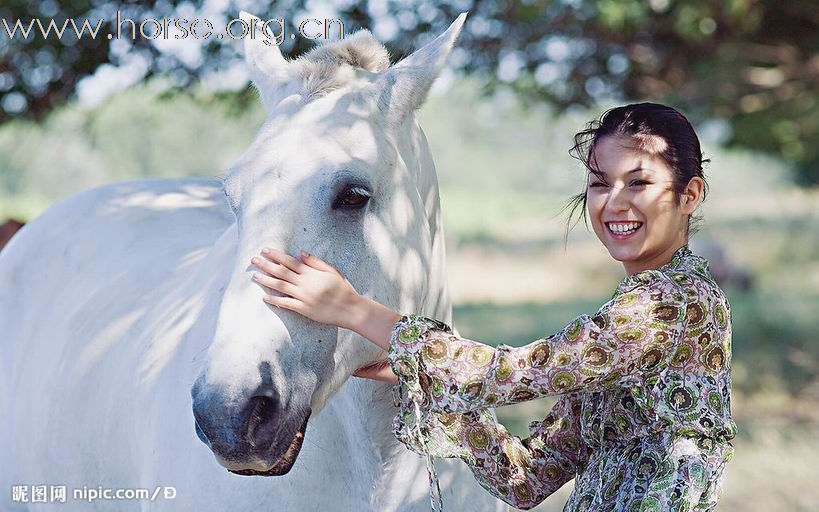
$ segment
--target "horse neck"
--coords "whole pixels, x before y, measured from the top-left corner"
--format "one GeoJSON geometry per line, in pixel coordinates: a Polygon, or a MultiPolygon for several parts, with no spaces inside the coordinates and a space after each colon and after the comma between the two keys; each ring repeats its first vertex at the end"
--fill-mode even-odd
{"type": "Polygon", "coordinates": [[[422,298],[420,313],[452,325],[452,311],[448,288],[445,241],[443,221],[440,205],[440,198],[437,174],[428,143],[423,131],[414,118],[411,124],[413,130],[412,137],[407,139],[415,141],[418,158],[416,182],[420,196],[424,202],[431,238],[431,254],[426,296],[422,298]]]}

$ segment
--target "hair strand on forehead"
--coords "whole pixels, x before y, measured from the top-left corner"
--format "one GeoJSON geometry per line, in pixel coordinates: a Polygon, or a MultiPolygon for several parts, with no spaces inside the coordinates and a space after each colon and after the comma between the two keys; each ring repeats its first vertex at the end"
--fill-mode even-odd
{"type": "Polygon", "coordinates": [[[668,144],[665,139],[657,135],[644,133],[636,133],[630,136],[636,150],[652,155],[660,155],[668,151],[668,144]]]}

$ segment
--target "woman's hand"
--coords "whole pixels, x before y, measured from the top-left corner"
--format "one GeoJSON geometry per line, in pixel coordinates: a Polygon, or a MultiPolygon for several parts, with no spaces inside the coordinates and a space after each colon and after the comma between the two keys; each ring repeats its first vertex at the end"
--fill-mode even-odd
{"type": "MultiPolygon", "coordinates": [[[[296,312],[318,322],[334,325],[354,331],[384,350],[388,351],[393,326],[401,319],[402,315],[379,303],[357,293],[353,287],[336,269],[319,258],[301,251],[300,260],[271,248],[263,248],[260,257],[253,257],[250,262],[263,272],[253,274],[253,281],[286,295],[282,296],[266,294],[262,299],[269,304],[296,312]]],[[[387,367],[376,371],[379,376],[389,377],[387,367]]]]}
{"type": "Polygon", "coordinates": [[[394,384],[398,382],[398,376],[394,373],[388,360],[382,360],[360,368],[353,373],[353,376],[386,382],[394,384]]]}
{"type": "Polygon", "coordinates": [[[350,283],[332,266],[315,256],[301,251],[299,259],[271,248],[263,248],[260,257],[253,257],[250,262],[263,272],[252,275],[255,282],[279,292],[286,296],[281,296],[266,294],[262,299],[269,304],[299,313],[315,321],[351,329],[353,319],[360,317],[359,305],[361,297],[350,283]]]}
{"type": "MultiPolygon", "coordinates": [[[[259,284],[277,291],[286,296],[264,294],[263,300],[272,305],[294,311],[318,322],[334,325],[355,331],[385,350],[389,348],[389,339],[392,326],[400,319],[401,315],[378,303],[358,294],[354,288],[336,269],[319,258],[301,251],[300,260],[271,248],[263,248],[260,257],[253,257],[250,262],[263,272],[253,274],[253,280],[259,284]]],[[[398,383],[398,377],[392,370],[389,361],[381,360],[355,370],[354,376],[392,383],[398,383]]]]}

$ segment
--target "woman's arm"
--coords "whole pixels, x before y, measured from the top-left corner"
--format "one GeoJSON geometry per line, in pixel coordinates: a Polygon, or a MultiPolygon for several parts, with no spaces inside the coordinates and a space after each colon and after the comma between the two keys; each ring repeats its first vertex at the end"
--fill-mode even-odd
{"type": "Polygon", "coordinates": [[[581,315],[558,332],[522,347],[513,347],[503,344],[494,347],[454,335],[447,324],[416,315],[401,316],[387,307],[359,295],[348,281],[334,268],[316,257],[302,253],[302,261],[268,248],[262,250],[267,259],[254,258],[250,261],[269,275],[253,274],[259,284],[286,294],[282,296],[265,295],[263,299],[270,304],[300,313],[316,321],[352,329],[387,351],[392,368],[402,384],[422,386],[432,409],[447,412],[465,411],[520,402],[543,396],[582,391],[593,391],[640,380],[641,375],[660,371],[673,356],[681,340],[686,312],[686,300],[684,288],[658,270],[645,270],[633,276],[639,285],[614,297],[593,316],[581,315]]]}
{"type": "Polygon", "coordinates": [[[389,347],[393,328],[397,322],[401,319],[402,315],[383,305],[367,297],[357,294],[353,298],[354,303],[350,309],[352,313],[342,327],[349,329],[359,334],[386,351],[389,347]]]}
{"type": "Polygon", "coordinates": [[[476,461],[466,461],[477,481],[493,495],[516,508],[528,510],[535,507],[583,470],[589,459],[591,451],[583,442],[580,433],[580,406],[579,393],[561,396],[544,420],[530,424],[530,436],[522,439],[509,433],[504,426],[494,421],[484,423],[488,441],[485,449],[473,451],[476,461]]]}
{"type": "Polygon", "coordinates": [[[424,391],[422,407],[441,412],[462,412],[517,403],[545,396],[584,391],[596,391],[630,382],[636,383],[641,377],[662,370],[672,358],[681,340],[686,313],[686,298],[682,287],[658,271],[644,271],[645,281],[637,287],[613,298],[593,316],[581,315],[558,332],[520,347],[513,347],[503,344],[494,347],[454,335],[447,325],[432,319],[414,315],[403,316],[393,328],[388,356],[394,371],[407,386],[416,387],[424,391]]]}
{"type": "MultiPolygon", "coordinates": [[[[584,444],[580,435],[580,394],[567,394],[561,396],[544,420],[530,423],[530,435],[522,439],[508,432],[504,426],[496,421],[488,409],[459,413],[431,413],[423,436],[419,438],[413,420],[400,415],[396,418],[394,428],[397,437],[410,449],[420,454],[430,453],[433,457],[445,458],[458,457],[466,463],[481,486],[494,496],[519,509],[531,509],[561,487],[586,466],[591,450],[584,444]]],[[[412,408],[402,407],[403,412],[412,408]]]]}

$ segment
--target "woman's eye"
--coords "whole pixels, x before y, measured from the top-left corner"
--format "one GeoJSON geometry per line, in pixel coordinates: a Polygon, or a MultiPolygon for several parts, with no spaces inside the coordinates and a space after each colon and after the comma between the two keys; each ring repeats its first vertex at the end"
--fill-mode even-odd
{"type": "Polygon", "coordinates": [[[333,204],[333,209],[359,209],[366,205],[370,198],[370,194],[366,189],[359,187],[352,187],[343,191],[336,199],[333,204]]]}
{"type": "Polygon", "coordinates": [[[641,186],[649,184],[649,182],[642,180],[633,180],[631,183],[632,185],[637,186],[641,186]]]}
{"type": "Polygon", "coordinates": [[[589,185],[590,188],[595,188],[604,187],[605,185],[604,183],[600,182],[594,182],[589,185]]]}

